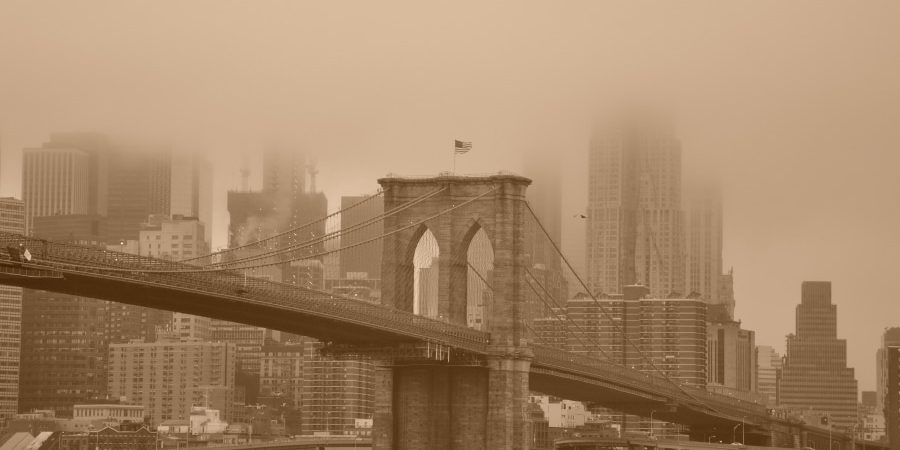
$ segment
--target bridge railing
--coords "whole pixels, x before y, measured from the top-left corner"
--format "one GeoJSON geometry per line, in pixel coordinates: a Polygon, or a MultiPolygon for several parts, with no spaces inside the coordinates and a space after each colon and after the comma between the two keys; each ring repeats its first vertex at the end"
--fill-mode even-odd
{"type": "Polygon", "coordinates": [[[266,280],[231,270],[211,270],[200,266],[80,245],[56,242],[0,232],[0,246],[28,250],[32,256],[31,265],[67,272],[84,274],[145,284],[153,284],[201,294],[240,298],[245,301],[305,310],[317,315],[370,326],[391,332],[397,332],[424,340],[445,343],[473,351],[482,351],[489,341],[489,334],[367,302],[289,284],[266,280]]]}

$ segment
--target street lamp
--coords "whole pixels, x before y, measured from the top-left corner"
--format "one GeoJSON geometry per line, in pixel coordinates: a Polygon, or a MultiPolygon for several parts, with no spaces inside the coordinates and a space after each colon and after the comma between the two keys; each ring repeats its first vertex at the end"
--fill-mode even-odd
{"type": "Polygon", "coordinates": [[[655,410],[651,410],[650,415],[650,437],[652,438],[654,435],[653,430],[654,432],[653,415],[655,412],[655,410]]]}

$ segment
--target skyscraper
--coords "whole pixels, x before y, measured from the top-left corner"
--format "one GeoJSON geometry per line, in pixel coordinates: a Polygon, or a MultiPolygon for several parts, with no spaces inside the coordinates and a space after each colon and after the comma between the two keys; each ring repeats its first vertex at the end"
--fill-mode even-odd
{"type": "Polygon", "coordinates": [[[884,396],[884,413],[886,433],[892,450],[900,449],[900,345],[888,345],[883,348],[884,366],[883,372],[884,396]]]}
{"type": "MultiPolygon", "coordinates": [[[[341,236],[341,246],[346,247],[357,244],[383,235],[383,221],[376,221],[367,225],[363,225],[369,220],[384,214],[384,197],[377,197],[369,199],[365,196],[342,196],[341,203],[341,229],[348,230],[354,227],[358,227],[341,236]]],[[[348,254],[340,254],[340,279],[381,279],[381,268],[382,250],[380,240],[371,243],[360,245],[360,249],[352,251],[348,254]]]]}
{"type": "Polygon", "coordinates": [[[886,379],[884,361],[884,349],[889,346],[894,345],[900,345],[900,327],[891,327],[886,329],[882,335],[880,345],[876,352],[876,408],[879,412],[884,409],[884,400],[885,396],[884,391],[886,379]]]}
{"type": "Polygon", "coordinates": [[[755,332],[741,328],[741,323],[734,321],[707,322],[707,389],[715,392],[726,393],[747,398],[756,384],[756,377],[755,332]]]}
{"type": "Polygon", "coordinates": [[[719,283],[722,270],[723,222],[721,190],[715,185],[694,186],[687,190],[685,197],[685,227],[686,281],[685,294],[697,294],[711,304],[719,304],[719,283]]]}
{"type": "Polygon", "coordinates": [[[837,337],[837,307],[831,301],[831,282],[805,281],[802,285],[802,299],[796,310],[796,333],[787,336],[787,350],[781,380],[780,404],[788,408],[809,409],[827,414],[835,428],[848,429],[856,423],[857,407],[857,384],[853,369],[847,367],[846,341],[837,337]]]}
{"type": "MultiPolygon", "coordinates": [[[[19,388],[22,302],[23,293],[22,288],[0,285],[0,332],[0,426],[17,413],[19,388]]],[[[13,198],[0,198],[0,232],[17,233],[22,235],[25,231],[25,221],[24,202],[13,198]]]]}
{"type": "Polygon", "coordinates": [[[106,354],[104,301],[43,291],[25,290],[22,311],[22,335],[19,410],[24,413],[36,409],[53,409],[58,416],[71,416],[73,405],[105,397],[106,389],[106,354]]]}
{"type": "Polygon", "coordinates": [[[782,357],[770,346],[757,346],[756,350],[757,364],[757,383],[756,392],[766,397],[768,406],[773,407],[777,405],[778,381],[782,367],[782,357]]]}
{"type": "Polygon", "coordinates": [[[82,215],[90,213],[91,188],[89,178],[91,158],[87,152],[72,148],[27,148],[23,154],[23,197],[26,207],[26,229],[30,233],[33,227],[33,218],[41,216],[72,215],[82,215]]]}
{"type": "Polygon", "coordinates": [[[684,295],[683,215],[681,208],[681,147],[670,125],[662,121],[638,119],[616,123],[596,131],[591,141],[588,165],[589,181],[586,236],[586,264],[589,288],[594,292],[621,293],[624,286],[638,283],[648,286],[653,297],[664,298],[673,294],[684,295]]]}

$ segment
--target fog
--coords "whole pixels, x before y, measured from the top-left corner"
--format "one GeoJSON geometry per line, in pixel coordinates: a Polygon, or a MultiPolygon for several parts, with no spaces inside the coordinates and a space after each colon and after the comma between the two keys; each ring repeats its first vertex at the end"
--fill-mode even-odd
{"type": "Polygon", "coordinates": [[[240,186],[238,171],[243,154],[253,158],[268,139],[288,141],[319,158],[319,185],[335,208],[341,195],[375,191],[375,179],[388,173],[427,174],[450,170],[453,138],[473,141],[473,151],[458,158],[458,172],[518,171],[525,152],[554,153],[562,161],[564,250],[583,266],[583,223],[572,217],[585,207],[587,142],[593,113],[624,102],[649,103],[672,112],[683,144],[686,176],[720,178],[725,190],[725,267],[735,267],[736,316],[757,333],[757,344],[784,348],[784,335],[794,331],[794,310],[803,280],[832,280],[839,316],[839,337],[849,339],[849,364],[856,369],[861,389],[874,390],[874,351],[884,326],[900,326],[900,237],[900,18],[897,2],[594,2],[380,2],[210,1],[153,3],[113,2],[6,2],[0,3],[0,193],[19,197],[21,148],[42,144],[51,131],[86,130],[166,139],[179,149],[208,151],[216,167],[214,247],[224,246],[227,223],[224,190],[240,186]]]}

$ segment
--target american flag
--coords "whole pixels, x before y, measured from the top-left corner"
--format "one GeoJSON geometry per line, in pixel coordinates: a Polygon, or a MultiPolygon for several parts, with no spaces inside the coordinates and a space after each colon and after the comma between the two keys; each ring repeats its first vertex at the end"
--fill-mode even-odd
{"type": "Polygon", "coordinates": [[[458,140],[455,140],[455,154],[464,154],[471,150],[472,146],[472,142],[466,142],[458,140]]]}

